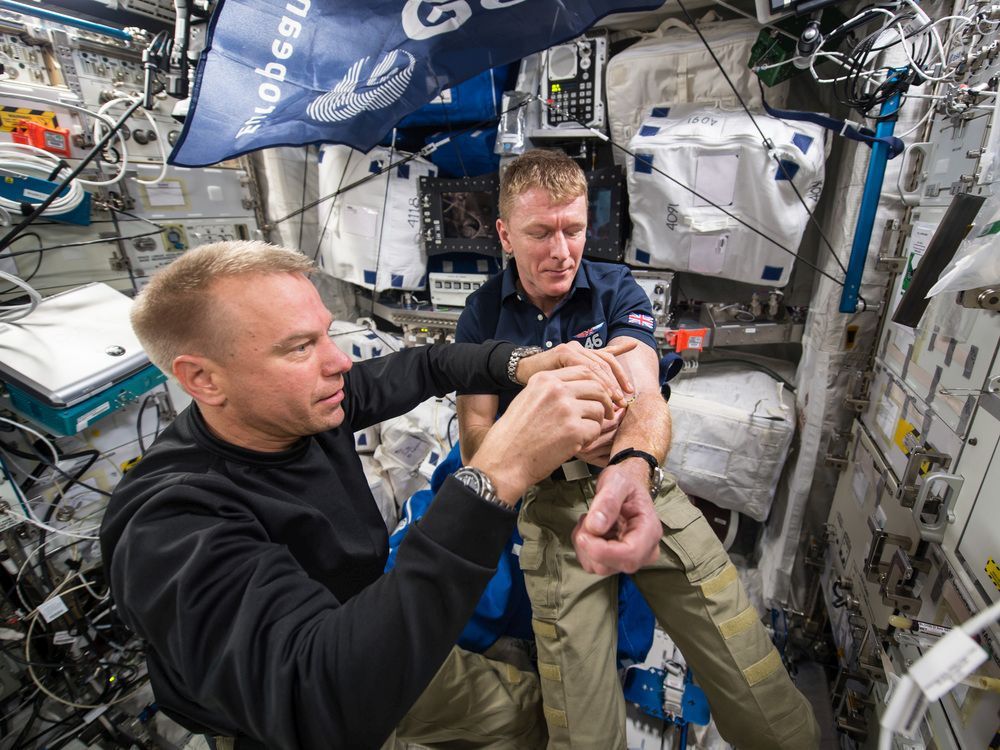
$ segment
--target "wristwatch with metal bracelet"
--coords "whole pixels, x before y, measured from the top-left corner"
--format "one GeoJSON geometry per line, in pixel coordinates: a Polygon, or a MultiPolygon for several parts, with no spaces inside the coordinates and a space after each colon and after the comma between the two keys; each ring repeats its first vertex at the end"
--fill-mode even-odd
{"type": "Polygon", "coordinates": [[[501,507],[513,513],[513,508],[501,500],[496,493],[493,482],[485,472],[475,467],[463,466],[456,471],[453,476],[459,481],[476,493],[484,501],[501,507]]]}
{"type": "Polygon", "coordinates": [[[518,365],[520,361],[526,357],[542,352],[542,348],[538,346],[517,346],[511,353],[507,368],[507,373],[510,381],[521,386],[521,382],[517,380],[516,375],[518,365]]]}

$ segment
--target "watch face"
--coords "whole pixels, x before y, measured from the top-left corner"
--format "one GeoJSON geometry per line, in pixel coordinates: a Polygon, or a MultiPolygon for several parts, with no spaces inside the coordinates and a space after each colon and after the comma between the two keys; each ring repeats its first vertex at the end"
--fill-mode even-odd
{"type": "Polygon", "coordinates": [[[454,477],[478,494],[482,495],[482,484],[480,476],[474,469],[467,467],[463,467],[456,472],[454,477]]]}

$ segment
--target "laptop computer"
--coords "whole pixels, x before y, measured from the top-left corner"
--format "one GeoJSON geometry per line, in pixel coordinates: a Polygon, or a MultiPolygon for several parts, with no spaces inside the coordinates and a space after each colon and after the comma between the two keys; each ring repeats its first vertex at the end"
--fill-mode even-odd
{"type": "Polygon", "coordinates": [[[0,379],[29,393],[52,407],[63,408],[77,404],[148,366],[149,361],[130,325],[129,316],[132,300],[126,295],[103,283],[91,283],[44,299],[29,315],[10,323],[0,322],[0,379]]]}

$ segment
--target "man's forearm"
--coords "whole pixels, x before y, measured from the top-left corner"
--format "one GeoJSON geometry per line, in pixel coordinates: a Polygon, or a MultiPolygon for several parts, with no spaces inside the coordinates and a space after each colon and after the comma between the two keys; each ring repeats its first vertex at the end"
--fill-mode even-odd
{"type": "Polygon", "coordinates": [[[467,464],[477,452],[482,442],[489,430],[489,426],[476,426],[466,425],[461,432],[460,439],[460,451],[463,464],[467,464]]]}
{"type": "Polygon", "coordinates": [[[669,449],[671,437],[671,424],[669,408],[666,402],[658,392],[651,391],[638,394],[636,398],[628,407],[616,434],[611,452],[612,455],[627,448],[634,448],[652,454],[662,465],[669,449]]]}

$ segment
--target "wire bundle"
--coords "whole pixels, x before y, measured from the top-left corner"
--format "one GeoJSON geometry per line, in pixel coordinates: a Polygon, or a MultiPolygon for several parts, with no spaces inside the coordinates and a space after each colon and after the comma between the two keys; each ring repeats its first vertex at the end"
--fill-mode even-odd
{"type": "MultiPolygon", "coordinates": [[[[70,167],[56,155],[25,143],[0,143],[0,169],[21,176],[28,176],[51,182],[70,167]]],[[[58,196],[41,214],[47,217],[53,217],[71,212],[83,202],[85,193],[79,180],[72,180],[63,194],[58,196]]],[[[43,200],[26,195],[22,201],[16,201],[0,195],[0,206],[11,213],[21,213],[22,204],[33,206],[41,204],[43,200]]]]}
{"type": "MultiPolygon", "coordinates": [[[[92,556],[97,523],[84,517],[60,528],[53,518],[71,486],[80,486],[101,496],[109,493],[81,480],[102,454],[94,448],[65,452],[39,430],[1,416],[0,425],[26,433],[28,450],[5,441],[0,442],[3,454],[0,463],[17,492],[23,513],[7,510],[5,514],[30,525],[29,533],[8,536],[7,547],[10,556],[0,571],[0,581],[7,603],[6,616],[0,629],[0,652],[23,668],[31,682],[0,705],[0,734],[15,738],[12,748],[61,747],[91,724],[86,709],[106,709],[133,697],[146,683],[141,645],[116,616],[99,560],[92,556]],[[28,496],[29,489],[50,473],[55,494],[48,502],[28,496]],[[25,720],[12,732],[6,721],[18,715],[25,720]],[[25,476],[17,483],[6,469],[9,465],[25,476]],[[64,611],[54,617],[48,607],[61,601],[64,611]],[[21,465],[14,457],[38,462],[34,468],[21,465]],[[42,711],[56,709],[61,718],[50,718],[42,711]],[[50,726],[31,735],[41,721],[50,726]],[[66,478],[63,484],[57,483],[57,475],[66,478]]],[[[92,519],[104,511],[99,497],[95,510],[86,514],[92,519]]],[[[111,724],[107,731],[122,731],[105,710],[111,724]]]]}

